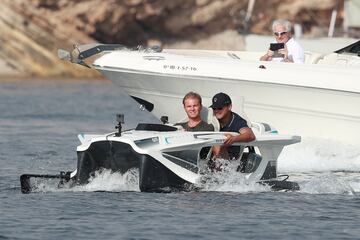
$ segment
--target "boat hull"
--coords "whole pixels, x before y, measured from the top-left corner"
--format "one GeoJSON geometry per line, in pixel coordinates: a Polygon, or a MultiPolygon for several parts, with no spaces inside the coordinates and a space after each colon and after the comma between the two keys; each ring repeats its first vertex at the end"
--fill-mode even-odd
{"type": "Polygon", "coordinates": [[[213,95],[221,91],[226,92],[234,99],[240,95],[244,97],[244,106],[233,100],[233,110],[239,112],[244,111],[251,120],[271,123],[281,132],[300,135],[306,138],[324,139],[342,142],[353,145],[360,145],[360,112],[358,108],[360,104],[360,93],[330,89],[291,85],[265,82],[242,79],[226,79],[206,77],[197,77],[135,72],[137,71],[118,71],[102,69],[98,69],[108,78],[130,95],[146,100],[154,105],[152,112],[158,118],[165,115],[169,117],[170,122],[177,122],[185,117],[181,104],[183,96],[190,91],[196,91],[202,95],[205,106],[209,106],[213,95]],[[177,107],[179,111],[174,111],[177,107]]]}
{"type": "MultiPolygon", "coordinates": [[[[201,188],[201,178],[212,171],[222,171],[216,163],[212,165],[208,154],[212,146],[222,144],[227,134],[236,134],[223,132],[192,132],[180,131],[175,127],[159,124],[139,124],[135,130],[125,131],[120,134],[116,132],[102,135],[89,135],[79,134],[79,139],[82,143],[77,148],[78,161],[76,170],[69,172],[62,172],[58,175],[38,174],[23,174],[20,178],[22,193],[28,193],[37,189],[38,184],[37,180],[59,179],[58,187],[81,185],[89,183],[104,170],[124,174],[128,172],[138,173],[139,190],[145,192],[160,192],[187,191],[201,188]]],[[[298,190],[298,184],[288,185],[286,179],[278,179],[277,170],[277,159],[284,146],[300,142],[300,136],[282,135],[276,134],[270,126],[258,123],[254,123],[253,129],[257,139],[247,143],[236,143],[234,147],[238,147],[239,152],[238,159],[232,159],[237,167],[233,170],[248,181],[268,185],[275,190],[298,190]]]]}
{"type": "Polygon", "coordinates": [[[188,186],[186,181],[172,172],[152,157],[146,154],[139,154],[128,144],[120,142],[108,141],[99,141],[91,144],[87,150],[77,152],[78,158],[77,174],[74,180],[79,184],[87,184],[95,172],[105,169],[110,170],[113,172],[118,172],[123,174],[132,169],[137,169],[139,173],[139,190],[145,192],[167,192],[175,190],[184,190],[188,186]]]}

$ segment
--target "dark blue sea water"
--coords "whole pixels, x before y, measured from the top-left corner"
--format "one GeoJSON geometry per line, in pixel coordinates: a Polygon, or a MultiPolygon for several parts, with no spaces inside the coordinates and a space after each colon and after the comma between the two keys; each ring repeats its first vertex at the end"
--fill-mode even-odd
{"type": "Polygon", "coordinates": [[[93,81],[62,82],[58,81],[17,81],[0,83],[0,239],[203,239],[360,239],[359,221],[360,217],[360,150],[355,147],[309,139],[305,139],[301,145],[291,146],[283,152],[279,160],[279,171],[290,174],[292,179],[300,182],[301,192],[271,192],[264,187],[246,185],[231,176],[222,179],[221,184],[210,185],[202,192],[172,193],[168,194],[139,192],[136,185],[136,177],[130,173],[123,175],[105,172],[95,178],[89,185],[72,189],[58,189],[45,184],[41,191],[29,194],[21,194],[19,176],[24,173],[57,173],[62,170],[72,170],[76,168],[76,147],[79,143],[77,139],[77,133],[105,133],[114,131],[116,113],[125,113],[125,128],[135,127],[137,122],[157,122],[155,118],[140,109],[136,103],[109,82],[93,81]]]}

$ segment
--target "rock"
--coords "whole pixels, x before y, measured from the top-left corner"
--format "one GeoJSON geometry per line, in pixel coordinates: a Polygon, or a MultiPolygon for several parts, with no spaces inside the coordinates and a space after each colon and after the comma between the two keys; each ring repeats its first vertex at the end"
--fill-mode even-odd
{"type": "MultiPolygon", "coordinates": [[[[0,17],[0,36],[1,48],[0,52],[7,64],[13,67],[17,75],[26,76],[34,76],[41,77],[58,76],[87,77],[94,76],[95,71],[92,72],[65,62],[58,59],[56,54],[57,48],[63,47],[67,48],[72,45],[70,36],[75,37],[77,42],[81,39],[86,41],[96,41],[80,32],[70,32],[66,34],[58,30],[56,22],[51,19],[48,21],[30,5],[24,13],[21,1],[10,1],[4,0],[0,17]]],[[[1,71],[0,75],[8,75],[1,71]]]]}
{"type": "Polygon", "coordinates": [[[320,29],[327,29],[332,9],[340,5],[337,24],[341,26],[342,17],[341,8],[343,1],[329,0],[316,0],[312,1],[294,0],[284,0],[256,1],[250,23],[244,21],[247,8],[248,0],[175,0],[168,1],[140,0],[126,0],[122,1],[112,0],[86,0],[82,1],[72,0],[1,0],[0,5],[0,56],[3,62],[0,66],[0,72],[12,72],[24,75],[48,77],[55,76],[88,77],[99,75],[93,71],[58,60],[56,53],[58,48],[70,49],[74,43],[81,44],[97,42],[108,43],[122,43],[130,46],[145,45],[161,45],[169,47],[203,48],[212,49],[243,49],[243,40],[239,33],[248,32],[260,34],[271,34],[271,22],[277,18],[286,18],[302,25],[305,32],[313,35],[321,33],[320,29]],[[317,30],[312,30],[313,25],[317,26],[317,30]]]}
{"type": "Polygon", "coordinates": [[[197,41],[179,41],[175,43],[166,44],[162,47],[167,48],[175,48],[192,49],[190,48],[197,49],[202,49],[225,50],[245,50],[245,44],[244,39],[242,35],[238,34],[238,32],[234,30],[227,30],[220,33],[215,34],[208,38],[197,41]]]}

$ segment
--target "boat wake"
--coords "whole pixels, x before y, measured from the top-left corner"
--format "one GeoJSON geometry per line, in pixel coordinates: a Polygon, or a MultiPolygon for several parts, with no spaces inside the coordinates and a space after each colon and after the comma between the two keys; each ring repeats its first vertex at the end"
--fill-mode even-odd
{"type": "Polygon", "coordinates": [[[298,182],[300,186],[300,192],[312,194],[349,194],[354,195],[360,194],[360,149],[356,146],[329,140],[309,138],[303,138],[301,144],[290,146],[283,151],[279,157],[278,166],[279,173],[283,172],[290,173],[293,180],[298,182]]]}
{"type": "Polygon", "coordinates": [[[309,138],[302,138],[302,142],[300,144],[288,146],[287,148],[284,148],[278,159],[278,168],[279,172],[288,172],[286,173],[295,172],[318,172],[341,171],[349,171],[353,172],[356,171],[360,173],[360,148],[357,146],[329,140],[309,138]]]}
{"type": "Polygon", "coordinates": [[[58,180],[54,179],[36,179],[31,183],[32,187],[32,192],[38,193],[47,192],[96,192],[100,191],[109,192],[115,192],[140,191],[139,186],[139,174],[137,169],[131,169],[123,174],[106,169],[102,170],[96,171],[94,175],[90,178],[88,183],[83,185],[74,185],[70,182],[67,182],[59,184],[58,180]]]}
{"type": "Polygon", "coordinates": [[[313,176],[309,180],[301,180],[299,183],[301,188],[301,192],[311,194],[341,194],[356,195],[360,194],[360,178],[359,173],[343,172],[330,172],[328,173],[321,173],[313,174],[306,176],[302,176],[302,178],[313,176]]]}
{"type": "Polygon", "coordinates": [[[239,167],[238,161],[230,161],[223,159],[217,159],[217,166],[215,171],[211,171],[207,169],[204,175],[200,179],[198,184],[199,184],[201,191],[234,192],[244,193],[255,192],[260,192],[271,191],[270,186],[266,185],[262,185],[254,181],[250,181],[242,174],[235,170],[239,167]]]}
{"type": "MultiPolygon", "coordinates": [[[[100,191],[109,192],[125,192],[130,191],[139,192],[139,174],[137,169],[132,169],[123,174],[109,170],[98,171],[90,180],[88,184],[72,186],[68,183],[64,183],[60,188],[55,181],[49,180],[38,181],[33,183],[34,188],[33,192],[41,193],[46,192],[96,192],[100,191]]],[[[335,194],[360,195],[360,174],[356,172],[314,172],[312,173],[304,173],[292,174],[291,179],[299,183],[301,189],[297,193],[314,194],[335,194]]],[[[223,192],[246,193],[272,192],[269,186],[259,184],[255,182],[248,181],[246,178],[235,171],[236,167],[231,163],[223,167],[222,171],[216,172],[210,172],[204,175],[200,180],[197,188],[193,189],[196,191],[207,192],[223,192]]]]}
{"type": "MultiPolygon", "coordinates": [[[[324,143],[324,140],[309,139],[305,139],[302,143],[297,145],[293,145],[283,150],[279,158],[278,165],[279,174],[284,173],[291,173],[291,180],[299,183],[300,187],[299,193],[314,194],[343,194],[356,195],[360,194],[360,150],[354,146],[345,145],[341,143],[329,142],[324,143]]],[[[134,191],[140,191],[139,186],[139,173],[137,169],[131,169],[123,174],[104,169],[95,173],[86,185],[77,185],[73,186],[69,183],[62,184],[60,189],[56,180],[48,180],[36,181],[32,183],[35,187],[33,192],[82,191],[86,191],[90,192],[101,191],[113,192],[134,191]]],[[[234,192],[239,193],[262,192],[271,192],[270,187],[249,181],[245,176],[236,171],[238,163],[234,161],[218,160],[218,171],[210,171],[204,166],[200,166],[200,169],[205,169],[194,190],[205,192],[234,192]]]]}
{"type": "Polygon", "coordinates": [[[131,169],[123,174],[106,169],[106,170],[97,171],[94,176],[89,179],[89,183],[83,186],[77,186],[78,190],[83,191],[106,191],[111,192],[134,191],[140,191],[139,186],[139,174],[138,169],[131,169]]]}
{"type": "MultiPolygon", "coordinates": [[[[56,182],[50,180],[34,182],[35,187],[33,192],[96,192],[100,191],[109,192],[125,192],[130,191],[139,192],[139,173],[137,169],[132,169],[123,174],[109,170],[104,170],[96,172],[94,176],[90,179],[88,184],[72,186],[68,183],[64,184],[59,188],[56,182]]],[[[360,174],[357,172],[338,172],[324,172],[298,173],[292,174],[291,179],[299,183],[301,189],[297,193],[314,194],[335,194],[360,195],[360,174]]],[[[255,182],[248,181],[244,176],[235,171],[238,166],[234,163],[222,159],[221,171],[208,172],[201,177],[197,186],[193,191],[211,192],[255,193],[266,192],[272,192],[269,186],[259,184],[255,182]]]]}

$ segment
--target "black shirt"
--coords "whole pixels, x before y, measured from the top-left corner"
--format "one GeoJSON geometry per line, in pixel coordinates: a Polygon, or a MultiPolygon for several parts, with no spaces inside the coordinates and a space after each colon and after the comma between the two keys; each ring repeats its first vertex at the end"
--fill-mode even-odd
{"type": "MultiPolygon", "coordinates": [[[[225,132],[234,132],[239,133],[240,129],[245,128],[243,127],[248,127],[247,122],[246,120],[241,117],[237,114],[233,112],[231,112],[232,115],[231,120],[228,125],[225,126],[220,128],[220,131],[225,132]]],[[[240,151],[240,147],[238,146],[230,146],[227,148],[230,159],[236,159],[239,157],[240,151]]]]}
{"type": "Polygon", "coordinates": [[[248,127],[246,120],[241,117],[237,114],[233,112],[231,112],[232,115],[231,120],[229,124],[225,126],[220,128],[220,131],[225,132],[234,132],[239,133],[240,129],[246,127],[248,127]]]}

